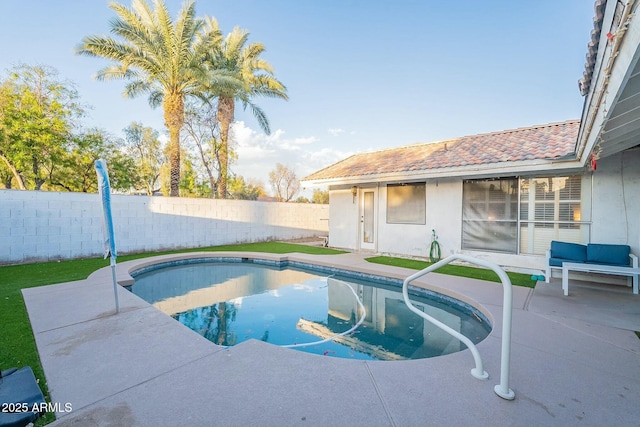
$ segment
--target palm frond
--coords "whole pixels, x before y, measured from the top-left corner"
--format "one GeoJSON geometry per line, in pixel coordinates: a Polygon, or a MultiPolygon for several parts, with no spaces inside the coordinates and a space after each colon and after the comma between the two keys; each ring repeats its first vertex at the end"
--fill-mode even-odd
{"type": "MultiPolygon", "coordinates": [[[[131,10],[127,9],[131,14],[131,15],[136,17],[140,22],[140,24],[147,28],[152,28],[154,25],[153,18],[154,14],[153,10],[148,2],[144,0],[133,0],[131,10]]],[[[118,15],[122,15],[119,12],[118,15]]]]}
{"type": "Polygon", "coordinates": [[[112,33],[117,35],[137,46],[152,46],[154,42],[149,32],[150,9],[147,3],[143,1],[134,1],[132,10],[120,4],[113,3],[109,6],[115,11],[117,16],[113,18],[109,21],[112,33]]]}
{"type": "Polygon", "coordinates": [[[175,39],[178,44],[180,50],[179,55],[184,60],[190,53],[192,45],[194,45],[194,41],[204,25],[204,20],[195,17],[195,3],[191,0],[181,11],[175,24],[175,39]]]}
{"type": "Polygon", "coordinates": [[[154,108],[158,107],[158,106],[162,105],[164,98],[164,92],[157,90],[153,90],[150,94],[148,98],[148,102],[151,107],[154,108]]]}
{"type": "Polygon", "coordinates": [[[227,62],[227,68],[236,67],[241,63],[242,52],[243,48],[247,41],[249,36],[249,32],[239,27],[234,27],[231,33],[228,34],[224,42],[224,55],[227,62]]]}
{"type": "Polygon", "coordinates": [[[96,80],[101,81],[106,81],[128,79],[134,79],[138,78],[137,73],[133,70],[127,68],[122,65],[115,64],[115,65],[108,66],[98,71],[95,76],[96,80]]]}
{"type": "Polygon", "coordinates": [[[271,76],[265,75],[260,75],[255,77],[254,83],[252,87],[253,93],[257,95],[264,96],[272,98],[278,98],[288,100],[288,97],[286,88],[280,81],[275,78],[271,76]]]}
{"type": "Polygon", "coordinates": [[[119,61],[129,54],[130,50],[130,46],[127,45],[110,38],[101,36],[89,36],[84,38],[82,44],[77,47],[76,52],[77,54],[97,57],[101,57],[115,61],[119,61]]]}
{"type": "Polygon", "coordinates": [[[252,61],[258,58],[261,54],[265,52],[266,48],[262,43],[256,42],[251,44],[242,50],[243,59],[246,60],[252,61]]]}
{"type": "Polygon", "coordinates": [[[164,59],[167,63],[167,70],[169,71],[168,75],[175,75],[176,71],[176,58],[177,56],[175,38],[175,33],[173,23],[165,4],[159,0],[155,0],[155,13],[153,17],[153,28],[157,41],[156,49],[162,52],[164,59]]]}
{"type": "Polygon", "coordinates": [[[211,70],[207,70],[206,80],[201,83],[202,89],[214,96],[227,96],[235,98],[237,93],[242,91],[245,83],[234,73],[224,69],[213,69],[211,70]]]}
{"type": "Polygon", "coordinates": [[[152,92],[153,85],[146,81],[138,79],[140,80],[134,80],[128,83],[125,87],[124,92],[124,96],[130,98],[134,98],[143,93],[152,92]]]}
{"type": "Polygon", "coordinates": [[[213,17],[205,16],[202,23],[202,31],[198,33],[198,43],[202,45],[202,47],[207,48],[218,47],[222,44],[223,38],[222,33],[219,27],[217,20],[213,17]]]}
{"type": "Polygon", "coordinates": [[[254,58],[251,64],[251,68],[255,70],[256,71],[263,71],[268,74],[273,75],[274,71],[271,65],[265,60],[261,58],[254,58]]]}
{"type": "Polygon", "coordinates": [[[266,115],[262,109],[258,106],[251,102],[247,102],[247,103],[251,109],[253,115],[256,119],[261,129],[268,135],[270,135],[270,126],[266,115]]]}

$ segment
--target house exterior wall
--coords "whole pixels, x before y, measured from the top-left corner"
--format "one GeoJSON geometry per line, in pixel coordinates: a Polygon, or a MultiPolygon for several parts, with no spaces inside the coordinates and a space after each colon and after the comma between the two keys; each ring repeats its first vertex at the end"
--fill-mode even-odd
{"type": "Polygon", "coordinates": [[[428,182],[425,186],[426,196],[426,213],[425,224],[387,224],[387,186],[382,184],[379,189],[379,198],[378,251],[391,254],[403,254],[420,257],[428,257],[432,238],[432,230],[435,230],[440,244],[443,258],[461,246],[461,235],[460,226],[462,219],[462,181],[457,179],[428,182]]]}
{"type": "MultiPolygon", "coordinates": [[[[482,259],[487,259],[502,265],[528,269],[544,269],[544,258],[539,256],[504,254],[492,252],[462,251],[462,220],[463,180],[455,178],[426,182],[426,224],[386,224],[386,186],[381,184],[378,190],[378,215],[376,253],[424,258],[429,257],[432,229],[436,231],[443,258],[454,253],[467,253],[482,259]]],[[[329,243],[331,247],[356,251],[360,250],[359,243],[358,222],[359,215],[358,202],[352,203],[353,196],[348,188],[330,188],[330,204],[329,243]]]]}
{"type": "Polygon", "coordinates": [[[592,214],[591,241],[601,243],[626,244],[630,245],[632,253],[640,256],[640,148],[635,148],[598,160],[596,169],[593,173],[593,191],[592,214]]]}
{"type": "MultiPolygon", "coordinates": [[[[425,258],[429,256],[432,229],[436,230],[443,258],[454,253],[463,253],[508,267],[524,271],[539,272],[545,269],[546,255],[514,254],[462,249],[462,222],[463,180],[459,178],[429,180],[426,184],[426,224],[387,224],[386,208],[387,198],[387,186],[381,183],[378,188],[378,216],[376,252],[384,254],[425,258]]],[[[594,242],[598,243],[629,244],[634,254],[640,255],[640,167],[640,147],[598,161],[596,172],[584,172],[582,183],[582,220],[590,224],[582,230],[575,230],[581,235],[576,238],[584,243],[594,242]]],[[[350,190],[330,188],[330,245],[351,250],[358,250],[358,205],[353,203],[350,190]]],[[[546,229],[539,229],[536,233],[546,233],[546,229]]]]}
{"type": "MultiPolygon", "coordinates": [[[[329,205],[248,201],[113,195],[111,198],[117,248],[119,253],[128,253],[275,240],[281,240],[326,235],[329,205]]],[[[103,254],[102,209],[98,194],[5,190],[0,190],[0,264],[17,263],[98,256],[103,254]]]]}
{"type": "Polygon", "coordinates": [[[354,250],[357,248],[358,212],[358,199],[354,199],[349,186],[330,190],[329,219],[329,245],[332,247],[354,250]]]}

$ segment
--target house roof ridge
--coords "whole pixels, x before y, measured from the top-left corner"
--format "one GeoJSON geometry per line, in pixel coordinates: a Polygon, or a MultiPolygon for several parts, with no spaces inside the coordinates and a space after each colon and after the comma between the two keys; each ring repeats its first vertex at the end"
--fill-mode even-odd
{"type": "Polygon", "coordinates": [[[380,153],[388,151],[392,151],[415,147],[425,145],[433,145],[458,140],[463,137],[455,137],[442,140],[427,142],[417,142],[398,146],[379,149],[374,150],[355,154],[355,155],[380,153]]]}
{"type": "Polygon", "coordinates": [[[578,124],[580,123],[580,119],[572,119],[559,122],[553,122],[545,124],[535,125],[517,128],[478,134],[472,135],[467,135],[459,138],[479,137],[501,135],[538,129],[554,127],[555,126],[561,126],[565,125],[578,124]]]}
{"type": "Polygon", "coordinates": [[[530,126],[483,133],[453,137],[440,140],[425,142],[417,142],[409,144],[373,150],[354,154],[355,155],[369,154],[406,149],[424,145],[433,145],[446,143],[459,140],[465,138],[491,136],[502,135],[530,130],[546,128],[564,125],[579,124],[580,119],[570,119],[564,121],[530,126]]]}

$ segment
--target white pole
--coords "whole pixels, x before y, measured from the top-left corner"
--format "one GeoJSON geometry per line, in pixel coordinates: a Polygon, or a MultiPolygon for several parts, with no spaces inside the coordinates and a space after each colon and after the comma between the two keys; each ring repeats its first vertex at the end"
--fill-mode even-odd
{"type": "Polygon", "coordinates": [[[120,313],[119,312],[119,307],[118,290],[118,286],[116,278],[116,258],[112,256],[110,258],[110,262],[112,273],[114,292],[116,310],[116,314],[120,313]]]}

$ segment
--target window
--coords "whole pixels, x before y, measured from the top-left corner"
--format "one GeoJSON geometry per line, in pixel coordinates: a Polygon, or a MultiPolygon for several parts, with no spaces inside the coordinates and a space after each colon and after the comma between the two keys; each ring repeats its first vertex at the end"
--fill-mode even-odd
{"type": "Polygon", "coordinates": [[[426,196],[425,183],[411,183],[409,184],[399,184],[387,185],[387,224],[426,224],[426,196]]]}
{"type": "Polygon", "coordinates": [[[581,204],[581,192],[582,176],[572,176],[568,177],[554,177],[522,179],[520,187],[520,220],[520,253],[544,254],[551,240],[560,240],[579,243],[585,240],[583,234],[588,231],[588,225],[582,223],[581,204]]]}
{"type": "Polygon", "coordinates": [[[509,179],[474,181],[466,181],[463,185],[463,228],[462,245],[463,249],[470,249],[489,250],[512,253],[516,253],[517,247],[517,214],[518,210],[517,187],[517,178],[509,179]]]}
{"type": "Polygon", "coordinates": [[[544,254],[552,239],[579,243],[587,238],[584,234],[588,232],[588,224],[582,223],[581,202],[581,176],[570,177],[516,178],[474,181],[466,181],[463,185],[463,230],[462,249],[492,250],[510,253],[544,254]]]}

